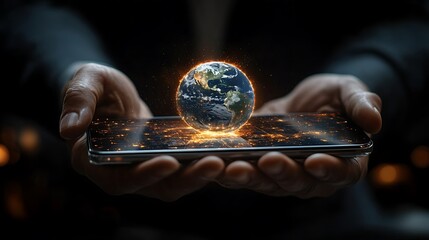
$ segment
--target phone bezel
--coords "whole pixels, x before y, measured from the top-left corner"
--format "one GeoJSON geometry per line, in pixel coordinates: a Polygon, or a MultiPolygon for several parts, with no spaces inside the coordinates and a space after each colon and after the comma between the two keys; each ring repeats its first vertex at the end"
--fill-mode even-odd
{"type": "MultiPolygon", "coordinates": [[[[343,158],[350,158],[369,155],[373,149],[373,141],[369,136],[366,142],[359,144],[345,144],[323,145],[288,146],[253,147],[231,148],[213,148],[207,149],[203,148],[187,149],[171,149],[149,150],[134,150],[112,151],[99,151],[91,148],[91,137],[89,129],[87,132],[88,156],[90,162],[95,165],[114,164],[127,164],[137,162],[145,161],[161,155],[169,155],[174,157],[181,162],[187,162],[199,159],[209,155],[217,156],[227,161],[242,160],[255,160],[267,153],[275,151],[280,152],[298,161],[304,159],[310,155],[316,153],[324,153],[343,158]]],[[[152,119],[161,119],[174,118],[178,116],[163,116],[159,117],[155,117],[152,119]]]]}

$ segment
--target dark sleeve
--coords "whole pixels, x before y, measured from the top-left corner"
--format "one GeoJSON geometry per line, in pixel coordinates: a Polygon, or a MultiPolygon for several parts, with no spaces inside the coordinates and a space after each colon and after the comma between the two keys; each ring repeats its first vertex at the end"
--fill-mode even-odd
{"type": "Polygon", "coordinates": [[[0,48],[3,65],[3,74],[9,77],[2,80],[12,88],[21,88],[27,85],[34,85],[37,80],[37,85],[43,85],[45,90],[51,91],[53,95],[59,98],[63,85],[68,78],[64,74],[68,66],[77,61],[93,61],[109,64],[110,61],[104,52],[95,34],[89,26],[74,12],[45,4],[34,4],[21,7],[8,12],[1,20],[0,27],[0,48]]]}
{"type": "Polygon", "coordinates": [[[429,70],[429,22],[426,17],[418,18],[386,23],[378,25],[364,32],[356,39],[345,45],[326,67],[323,71],[328,72],[346,74],[351,74],[359,78],[367,84],[370,89],[380,95],[383,101],[383,113],[384,125],[394,127],[393,123],[402,124],[407,120],[408,113],[424,108],[429,104],[425,96],[428,90],[429,70]]]}

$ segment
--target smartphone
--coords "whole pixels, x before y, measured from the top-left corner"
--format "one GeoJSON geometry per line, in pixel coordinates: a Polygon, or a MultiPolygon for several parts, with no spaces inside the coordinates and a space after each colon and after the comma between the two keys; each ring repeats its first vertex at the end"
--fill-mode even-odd
{"type": "Polygon", "coordinates": [[[367,134],[350,120],[338,113],[291,113],[284,115],[273,115],[253,116],[239,129],[231,133],[201,132],[189,126],[178,116],[166,116],[147,119],[126,119],[102,118],[94,119],[87,131],[88,156],[91,163],[96,164],[122,164],[145,161],[160,155],[170,155],[183,162],[199,159],[208,155],[216,155],[225,160],[254,160],[271,151],[281,152],[297,160],[304,159],[312,153],[325,153],[344,158],[366,155],[370,155],[373,148],[373,142],[367,134]]]}

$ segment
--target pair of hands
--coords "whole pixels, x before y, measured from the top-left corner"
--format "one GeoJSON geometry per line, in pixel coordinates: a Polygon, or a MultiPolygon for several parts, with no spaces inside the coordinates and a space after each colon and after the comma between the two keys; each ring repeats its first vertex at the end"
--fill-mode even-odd
{"type": "MultiPolygon", "coordinates": [[[[97,166],[90,164],[88,160],[85,131],[95,116],[121,116],[135,118],[146,118],[152,116],[151,111],[139,96],[135,87],[128,77],[114,68],[92,63],[79,64],[74,67],[75,73],[65,86],[63,96],[63,108],[60,120],[60,134],[70,144],[72,165],[76,171],[86,176],[107,193],[116,195],[125,194],[138,194],[167,201],[173,201],[198,190],[213,181],[226,188],[237,189],[242,188],[273,196],[295,196],[300,198],[321,197],[328,196],[340,189],[355,183],[367,174],[368,156],[347,160],[324,154],[312,154],[302,163],[298,163],[287,156],[276,152],[268,153],[253,163],[245,161],[235,161],[228,164],[216,156],[207,156],[184,167],[172,156],[162,156],[134,165],[97,166]]],[[[382,122],[380,113],[381,101],[377,95],[370,92],[362,82],[353,76],[330,74],[320,74],[307,77],[289,94],[284,97],[270,101],[255,111],[255,114],[274,114],[292,112],[343,111],[354,121],[370,134],[376,133],[380,130],[382,122]]]]}

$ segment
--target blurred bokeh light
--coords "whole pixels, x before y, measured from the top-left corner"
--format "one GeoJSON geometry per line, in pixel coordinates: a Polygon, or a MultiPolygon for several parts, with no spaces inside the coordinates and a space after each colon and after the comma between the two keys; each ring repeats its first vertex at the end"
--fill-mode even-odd
{"type": "Polygon", "coordinates": [[[415,166],[419,168],[428,168],[429,166],[429,148],[428,146],[420,145],[422,146],[418,146],[411,152],[411,156],[410,157],[413,164],[415,166]]]}
{"type": "Polygon", "coordinates": [[[37,132],[34,128],[29,127],[25,127],[27,128],[22,129],[19,136],[19,145],[22,150],[28,154],[32,155],[37,154],[37,152],[39,148],[40,141],[39,136],[37,132]]]}
{"type": "Polygon", "coordinates": [[[0,145],[0,167],[3,166],[7,165],[9,161],[10,156],[9,151],[5,145],[1,144],[0,145]]]}
{"type": "Polygon", "coordinates": [[[15,182],[12,182],[8,183],[5,189],[5,207],[7,212],[12,218],[22,220],[28,217],[27,216],[27,215],[24,202],[22,186],[19,183],[15,182]]]}
{"type": "Polygon", "coordinates": [[[380,164],[373,169],[370,176],[374,184],[380,187],[388,186],[392,186],[398,184],[407,182],[410,180],[410,176],[411,174],[409,169],[407,166],[400,164],[380,164]]]}

